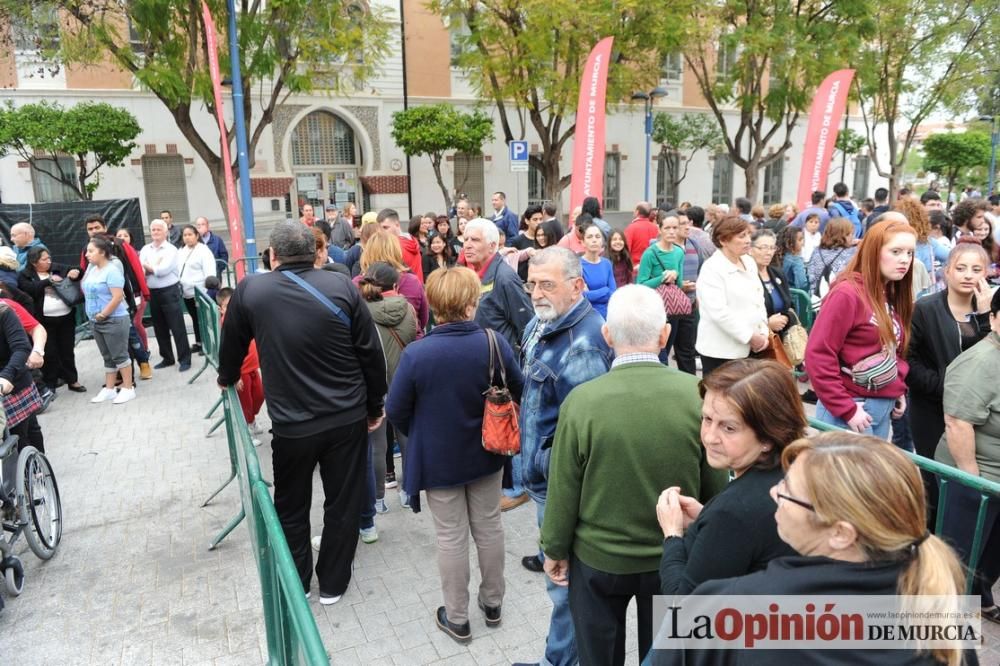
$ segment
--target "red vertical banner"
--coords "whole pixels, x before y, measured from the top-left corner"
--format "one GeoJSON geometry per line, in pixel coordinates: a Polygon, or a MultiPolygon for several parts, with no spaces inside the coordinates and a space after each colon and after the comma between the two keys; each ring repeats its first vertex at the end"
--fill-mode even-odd
{"type": "Polygon", "coordinates": [[[603,199],[605,156],[606,90],[613,37],[607,37],[598,42],[589,55],[582,73],[575,128],[571,184],[570,210],[582,204],[584,198],[592,196],[603,199]]]}
{"type": "MultiPolygon", "coordinates": [[[[225,123],[220,70],[218,56],[217,32],[208,6],[203,0],[202,6],[210,73],[213,86],[214,99],[220,136],[222,163],[226,166],[224,175],[227,203],[227,215],[231,241],[230,250],[231,259],[235,265],[237,280],[242,279],[245,275],[244,248],[239,202],[237,198],[234,179],[232,173],[228,134],[225,123]]],[[[250,201],[245,204],[252,205],[250,201]]]]}
{"type": "Polygon", "coordinates": [[[846,69],[833,72],[823,82],[818,89],[811,108],[804,146],[802,164],[796,201],[803,208],[810,205],[813,191],[826,191],[829,166],[847,103],[848,92],[855,73],[854,69],[846,69]]]}

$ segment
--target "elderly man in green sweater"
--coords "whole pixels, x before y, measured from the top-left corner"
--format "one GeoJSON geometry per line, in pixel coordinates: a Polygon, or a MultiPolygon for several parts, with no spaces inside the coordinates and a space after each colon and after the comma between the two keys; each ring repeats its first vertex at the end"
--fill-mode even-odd
{"type": "Polygon", "coordinates": [[[701,402],[697,378],[660,364],[657,355],[670,333],[660,297],[649,287],[630,285],[617,290],[610,300],[603,335],[616,354],[611,371],[574,389],[562,405],[551,458],[547,505],[541,532],[541,546],[545,556],[545,571],[556,584],[569,586],[569,599],[581,664],[624,664],[626,610],[632,596],[637,600],[640,661],[645,657],[652,644],[652,596],[659,593],[658,567],[662,551],[662,535],[657,522],[655,506],[661,490],[676,485],[703,502],[722,489],[726,481],[725,474],[709,468],[700,443],[701,402]]]}

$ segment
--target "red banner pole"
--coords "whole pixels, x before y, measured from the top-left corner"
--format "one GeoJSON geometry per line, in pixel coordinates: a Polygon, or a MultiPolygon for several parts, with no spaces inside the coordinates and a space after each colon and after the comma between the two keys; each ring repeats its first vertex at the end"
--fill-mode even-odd
{"type": "Polygon", "coordinates": [[[797,201],[801,209],[811,205],[811,196],[814,191],[826,191],[829,165],[839,132],[840,124],[846,109],[848,94],[855,70],[851,69],[834,71],[823,82],[818,89],[811,108],[800,173],[797,201]]]}
{"type": "Polygon", "coordinates": [[[217,120],[219,125],[222,161],[225,170],[224,175],[226,193],[228,221],[231,243],[231,257],[235,267],[237,280],[241,280],[245,275],[246,268],[243,259],[245,255],[239,204],[232,172],[228,133],[225,123],[221,79],[218,57],[217,32],[208,6],[203,0],[202,8],[206,37],[210,74],[212,81],[217,120]]]}
{"type": "Polygon", "coordinates": [[[593,196],[603,200],[603,192],[605,157],[606,89],[613,37],[607,37],[598,42],[589,55],[582,73],[574,134],[574,152],[571,182],[570,210],[582,204],[584,198],[593,196]]]}

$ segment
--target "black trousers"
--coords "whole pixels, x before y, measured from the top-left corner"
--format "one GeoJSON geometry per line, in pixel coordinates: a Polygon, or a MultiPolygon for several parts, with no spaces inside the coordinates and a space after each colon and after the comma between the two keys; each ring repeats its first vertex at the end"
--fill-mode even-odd
{"type": "Polygon", "coordinates": [[[303,438],[287,438],[274,434],[272,441],[272,458],[274,481],[274,503],[289,547],[305,590],[309,589],[313,566],[310,539],[310,515],[313,473],[318,463],[324,491],[322,543],[315,569],[319,581],[321,594],[334,596],[345,593],[351,578],[351,569],[359,537],[360,513],[367,490],[365,473],[367,453],[367,422],[362,420],[352,424],[336,428],[303,438]]]}
{"type": "Polygon", "coordinates": [[[181,363],[191,363],[191,353],[181,307],[181,295],[179,283],[169,287],[150,289],[150,301],[149,305],[156,339],[159,347],[160,354],[164,362],[171,364],[175,362],[171,341],[171,334],[177,349],[177,359],[181,363]]]}
{"type": "Polygon", "coordinates": [[[185,307],[193,322],[193,329],[196,343],[201,344],[201,336],[200,325],[198,317],[196,300],[193,298],[184,298],[183,300],[185,307]]]}
{"type": "Polygon", "coordinates": [[[719,358],[711,357],[701,354],[702,366],[702,377],[704,378],[717,368],[734,359],[719,358]]]}
{"type": "Polygon", "coordinates": [[[697,333],[697,313],[672,318],[671,323],[675,330],[672,334],[676,360],[678,369],[689,374],[695,375],[697,371],[696,366],[697,353],[695,348],[697,333]]]}
{"type": "MultiPolygon", "coordinates": [[[[941,536],[953,546],[967,567],[970,559],[981,496],[978,492],[953,482],[948,484],[948,495],[944,509],[945,515],[943,531],[941,536]]],[[[981,596],[982,607],[986,608],[995,605],[992,589],[1000,576],[1000,499],[993,498],[988,501],[981,545],[980,558],[976,569],[972,592],[981,596]]]]}
{"type": "Polygon", "coordinates": [[[26,419],[22,421],[16,426],[10,428],[10,433],[18,435],[19,439],[18,444],[18,452],[27,446],[32,446],[42,453],[45,453],[44,440],[42,431],[35,414],[33,414],[26,419]]]}
{"type": "Polygon", "coordinates": [[[658,571],[633,574],[613,574],[593,569],[572,555],[570,566],[569,601],[579,658],[580,666],[623,666],[625,662],[626,624],[626,612],[630,600],[635,596],[637,605],[637,630],[640,664],[652,646],[653,635],[652,598],[661,591],[658,571]]]}
{"type": "Polygon", "coordinates": [[[69,384],[75,384],[79,380],[75,362],[74,344],[75,338],[75,315],[71,312],[63,316],[57,317],[40,316],[39,321],[44,327],[48,335],[44,350],[45,354],[44,364],[42,368],[42,375],[44,383],[51,388],[55,388],[59,378],[63,379],[69,384]]]}

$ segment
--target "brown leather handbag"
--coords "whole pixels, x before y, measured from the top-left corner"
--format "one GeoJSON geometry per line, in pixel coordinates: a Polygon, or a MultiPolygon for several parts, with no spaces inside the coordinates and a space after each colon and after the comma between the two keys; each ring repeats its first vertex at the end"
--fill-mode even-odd
{"type": "Polygon", "coordinates": [[[507,387],[506,372],[494,330],[486,329],[490,349],[489,378],[489,388],[484,392],[485,400],[482,428],[482,445],[486,451],[499,455],[512,456],[520,452],[519,408],[507,387]],[[497,386],[493,384],[498,364],[501,384],[497,386]]]}

